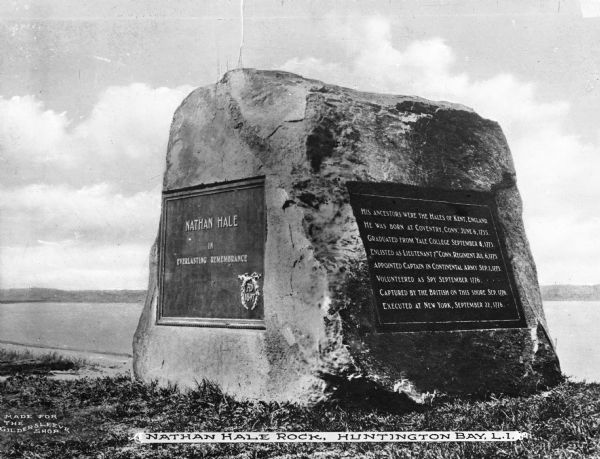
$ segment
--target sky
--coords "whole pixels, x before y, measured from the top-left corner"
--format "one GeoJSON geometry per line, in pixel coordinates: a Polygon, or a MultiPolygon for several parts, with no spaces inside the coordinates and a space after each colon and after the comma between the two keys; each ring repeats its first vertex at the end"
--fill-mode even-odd
{"type": "Polygon", "coordinates": [[[524,206],[524,222],[541,283],[600,284],[600,214],[597,210],[600,194],[600,0],[510,1],[495,0],[363,1],[256,0],[178,1],[53,0],[49,1],[7,1],[0,4],[0,288],[41,287],[72,289],[144,289],[147,285],[149,251],[158,230],[162,179],[170,123],[175,109],[192,89],[217,82],[227,70],[241,66],[263,69],[280,69],[360,90],[418,96],[464,104],[501,124],[512,152],[524,206]]]}

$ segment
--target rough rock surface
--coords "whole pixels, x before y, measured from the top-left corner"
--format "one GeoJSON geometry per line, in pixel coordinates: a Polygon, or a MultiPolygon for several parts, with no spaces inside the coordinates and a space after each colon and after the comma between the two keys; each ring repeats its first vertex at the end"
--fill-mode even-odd
{"type": "Polygon", "coordinates": [[[431,391],[457,393],[522,392],[553,384],[560,379],[559,364],[548,336],[535,269],[521,219],[521,206],[511,154],[498,123],[484,119],[464,106],[412,97],[366,93],[309,80],[286,72],[244,69],[228,72],[218,84],[193,90],[174,114],[168,147],[164,191],[265,175],[267,222],[264,297],[266,330],[239,330],[155,325],[157,294],[156,244],[152,249],[149,292],[134,340],[134,373],[140,378],[193,386],[204,378],[217,382],[227,391],[242,398],[315,402],[336,390],[367,390],[376,388],[402,392],[417,400],[431,391]],[[430,187],[494,192],[515,280],[525,311],[528,328],[515,329],[405,333],[375,333],[371,293],[365,255],[345,185],[349,181],[393,182],[430,187]]]}

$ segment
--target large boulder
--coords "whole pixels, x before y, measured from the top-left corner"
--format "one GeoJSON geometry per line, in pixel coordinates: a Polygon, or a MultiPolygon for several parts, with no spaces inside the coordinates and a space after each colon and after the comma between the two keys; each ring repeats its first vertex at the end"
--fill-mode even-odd
{"type": "Polygon", "coordinates": [[[558,361],[549,338],[534,264],[521,220],[521,205],[512,158],[503,132],[496,122],[484,119],[465,106],[413,97],[359,92],[283,72],[242,69],[229,72],[216,84],[194,90],[174,114],[167,153],[163,190],[167,191],[264,175],[267,225],[264,261],[264,330],[155,325],[158,294],[157,244],[152,248],[148,295],[134,340],[134,373],[139,378],[192,387],[203,378],[218,383],[225,391],[242,398],[315,402],[338,390],[369,390],[375,388],[405,393],[417,400],[429,391],[470,394],[528,391],[555,383],[561,378],[558,361]],[[347,183],[351,181],[396,183],[445,189],[493,192],[510,265],[525,314],[526,328],[463,331],[377,332],[373,318],[373,298],[365,252],[350,204],[347,183]]]}

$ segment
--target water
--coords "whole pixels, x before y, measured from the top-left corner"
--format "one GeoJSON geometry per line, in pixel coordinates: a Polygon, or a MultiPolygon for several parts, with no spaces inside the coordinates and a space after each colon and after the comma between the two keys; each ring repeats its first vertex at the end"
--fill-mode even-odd
{"type": "Polygon", "coordinates": [[[544,303],[544,308],[551,336],[556,341],[558,354],[563,373],[578,380],[585,380],[589,382],[600,382],[600,336],[597,325],[600,321],[600,302],[554,301],[544,303]]]}
{"type": "MultiPolygon", "coordinates": [[[[76,303],[20,303],[16,304],[0,304],[0,341],[83,351],[132,355],[132,340],[142,308],[142,304],[134,303],[98,304],[76,303]]],[[[600,335],[597,331],[597,325],[600,321],[600,302],[545,302],[544,306],[551,335],[557,344],[557,350],[564,373],[578,379],[600,382],[600,335]]]]}
{"type": "Polygon", "coordinates": [[[138,303],[37,303],[0,304],[0,341],[63,349],[128,355],[132,355],[132,340],[143,305],[138,303]]]}

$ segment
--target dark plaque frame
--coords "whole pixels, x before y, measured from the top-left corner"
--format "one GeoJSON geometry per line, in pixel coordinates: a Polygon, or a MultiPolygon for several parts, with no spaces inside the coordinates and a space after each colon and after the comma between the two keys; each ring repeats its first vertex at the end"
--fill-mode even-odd
{"type": "MultiPolygon", "coordinates": [[[[373,307],[377,331],[382,332],[398,332],[437,331],[510,328],[526,328],[526,322],[520,296],[514,280],[514,273],[508,257],[502,228],[498,224],[498,214],[497,205],[493,193],[467,190],[449,190],[383,182],[348,182],[347,186],[354,215],[357,221],[362,242],[366,252],[374,303],[373,307]],[[429,212],[433,209],[454,209],[458,215],[486,215],[489,223],[488,237],[495,246],[495,254],[501,274],[480,274],[485,279],[478,288],[502,287],[507,294],[504,299],[507,306],[505,311],[498,313],[484,309],[475,313],[479,318],[469,318],[467,310],[456,312],[454,317],[448,317],[453,313],[429,311],[394,312],[384,311],[384,300],[390,302],[389,298],[382,297],[381,290],[375,286],[383,286],[376,278],[376,267],[374,258],[379,255],[369,249],[382,246],[368,239],[370,229],[365,228],[365,221],[370,221],[374,217],[361,215],[361,210],[376,202],[388,211],[398,210],[417,209],[423,212],[429,212]],[[394,314],[405,320],[389,320],[394,314]],[[389,319],[384,320],[384,314],[389,319]]],[[[415,278],[439,277],[442,273],[422,269],[408,273],[415,278]]],[[[426,244],[420,247],[400,242],[393,247],[397,249],[428,249],[433,250],[440,247],[431,247],[426,244]]],[[[412,285],[398,282],[385,286],[391,288],[406,289],[412,285]]],[[[457,299],[463,302],[468,299],[448,295],[443,299],[450,305],[457,299]]],[[[424,258],[390,258],[391,261],[414,260],[422,262],[431,260],[424,258]]],[[[407,274],[404,270],[388,270],[387,275],[407,274]]],[[[394,234],[377,228],[373,228],[377,234],[394,234]]],[[[377,217],[380,223],[385,223],[385,217],[377,217]]],[[[425,282],[425,287],[420,284],[422,290],[432,286],[425,282]]],[[[448,258],[447,263],[461,263],[448,258]]],[[[408,303],[391,303],[402,305],[408,303]]],[[[462,249],[454,247],[454,251],[462,249]]],[[[389,249],[393,246],[383,246],[389,249]]]]}
{"type": "MultiPolygon", "coordinates": [[[[266,240],[266,209],[264,187],[265,180],[264,176],[216,184],[204,185],[163,192],[162,213],[160,225],[160,232],[158,256],[159,275],[158,288],[158,300],[156,318],[156,325],[209,327],[243,329],[265,329],[264,320],[264,251],[266,240]],[[257,310],[259,310],[259,318],[180,316],[169,316],[164,314],[165,307],[167,299],[165,297],[166,249],[169,236],[167,232],[169,215],[169,204],[174,201],[198,198],[202,201],[202,197],[213,196],[230,192],[242,191],[257,189],[261,197],[252,201],[252,208],[255,204],[259,218],[259,237],[262,237],[262,241],[257,241],[260,248],[259,261],[261,278],[254,282],[260,287],[260,292],[257,310]]],[[[240,294],[240,286],[236,282],[235,291],[238,298],[240,294]]]]}

